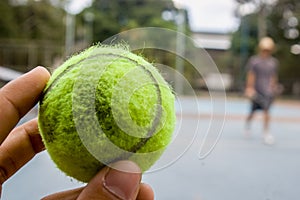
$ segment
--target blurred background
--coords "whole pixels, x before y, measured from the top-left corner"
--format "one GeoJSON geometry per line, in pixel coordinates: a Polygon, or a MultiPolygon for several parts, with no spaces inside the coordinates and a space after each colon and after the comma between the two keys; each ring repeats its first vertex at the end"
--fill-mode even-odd
{"type": "MultiPolygon", "coordinates": [[[[191,49],[205,50],[212,59],[221,75],[224,85],[219,80],[215,73],[207,73],[199,74],[188,60],[178,58],[174,53],[156,49],[146,49],[136,52],[145,56],[148,60],[168,66],[181,74],[189,83],[197,97],[190,98],[191,90],[177,84],[174,80],[170,82],[181,99],[182,123],[180,129],[191,141],[177,144],[183,150],[179,160],[169,167],[156,173],[149,173],[144,176],[145,181],[153,185],[158,199],[193,199],[198,200],[241,199],[288,200],[299,199],[300,193],[297,188],[300,176],[300,137],[299,133],[300,113],[300,23],[300,1],[295,0],[127,0],[0,0],[0,87],[38,65],[42,65],[52,71],[73,54],[95,44],[100,43],[116,34],[136,28],[151,27],[165,28],[183,33],[192,39],[192,44],[180,39],[172,41],[178,46],[178,52],[184,55],[192,54],[191,49]],[[256,53],[259,39],[265,36],[271,36],[277,45],[274,56],[280,60],[279,81],[285,89],[276,102],[272,111],[272,125],[271,130],[276,139],[276,145],[268,147],[260,143],[261,116],[254,122],[255,134],[249,141],[243,138],[243,121],[249,109],[248,101],[243,97],[246,73],[245,64],[249,57],[256,53]],[[223,109],[216,110],[214,120],[222,126],[222,137],[211,155],[205,159],[199,159],[199,147],[204,136],[200,134],[215,128],[211,124],[210,114],[211,98],[207,85],[212,90],[218,91],[224,87],[227,98],[225,123],[223,109]],[[201,115],[195,112],[196,108],[201,109],[201,115]]],[[[36,199],[49,193],[75,187],[82,184],[64,176],[56,168],[45,151],[39,155],[6,183],[3,190],[3,199],[36,199]]],[[[37,115],[37,107],[28,115],[20,123],[24,122],[37,115]]],[[[214,135],[210,139],[214,140],[218,137],[214,135]]],[[[218,108],[218,101],[213,104],[218,108]]],[[[219,105],[224,106],[223,101],[219,105]]]]}
{"type": "MultiPolygon", "coordinates": [[[[0,66],[21,72],[25,72],[38,65],[43,65],[50,69],[60,64],[69,56],[93,44],[101,42],[110,37],[123,31],[141,27],[162,27],[182,32],[193,39],[196,47],[205,49],[213,59],[219,70],[224,76],[226,80],[226,90],[238,92],[243,89],[245,78],[245,62],[255,51],[259,38],[267,35],[273,38],[278,46],[275,55],[281,62],[279,73],[279,78],[285,89],[284,94],[290,96],[300,96],[300,73],[299,60],[300,56],[299,29],[300,2],[295,0],[216,0],[207,2],[192,0],[185,1],[159,0],[116,0],[112,1],[106,0],[84,0],[80,1],[72,0],[1,0],[0,5],[1,12],[0,27],[0,66]]],[[[143,52],[150,61],[154,60],[159,63],[175,67],[175,56],[155,50],[143,52]]],[[[204,89],[205,85],[199,76],[197,77],[187,62],[183,62],[183,73],[195,90],[204,89]]],[[[2,75],[0,76],[2,85],[10,78],[3,75],[4,71],[0,71],[2,75]]]]}

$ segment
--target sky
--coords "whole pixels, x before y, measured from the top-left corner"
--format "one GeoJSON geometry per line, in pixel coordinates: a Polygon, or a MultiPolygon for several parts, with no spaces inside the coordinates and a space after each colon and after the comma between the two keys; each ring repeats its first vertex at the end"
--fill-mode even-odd
{"type": "MultiPolygon", "coordinates": [[[[194,31],[217,32],[230,32],[235,30],[238,26],[238,20],[234,16],[234,10],[236,9],[236,5],[235,0],[173,0],[176,4],[185,8],[188,10],[189,19],[191,28],[194,31]]],[[[73,13],[79,13],[82,9],[91,5],[91,0],[73,0],[70,5],[69,10],[73,13]]]]}
{"type": "Polygon", "coordinates": [[[229,32],[234,30],[238,27],[238,23],[239,23],[238,19],[234,17],[234,12],[237,6],[235,0],[173,0],[178,7],[183,7],[187,9],[189,17],[191,29],[195,31],[200,31],[223,32],[229,32]]]}

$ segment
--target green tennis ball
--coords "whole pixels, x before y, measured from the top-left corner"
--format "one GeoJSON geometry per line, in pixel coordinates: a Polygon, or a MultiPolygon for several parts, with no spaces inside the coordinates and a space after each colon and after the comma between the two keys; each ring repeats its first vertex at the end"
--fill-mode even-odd
{"type": "Polygon", "coordinates": [[[132,53],[124,48],[98,45],[90,48],[69,59],[54,71],[45,89],[40,102],[38,121],[41,135],[50,156],[59,168],[69,176],[86,183],[103,167],[118,160],[131,160],[137,163],[143,171],[149,169],[161,155],[172,138],[175,123],[174,96],[169,86],[155,68],[141,57],[132,53]]]}

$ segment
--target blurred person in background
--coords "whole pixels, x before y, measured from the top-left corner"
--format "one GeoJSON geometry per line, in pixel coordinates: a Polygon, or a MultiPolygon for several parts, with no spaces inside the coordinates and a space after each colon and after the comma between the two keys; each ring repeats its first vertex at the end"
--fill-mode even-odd
{"type": "Polygon", "coordinates": [[[246,119],[246,136],[249,136],[251,123],[252,120],[256,111],[261,110],[263,113],[263,139],[264,143],[270,145],[274,143],[274,138],[269,129],[270,116],[269,111],[272,104],[277,93],[278,83],[277,72],[279,64],[278,60],[271,55],[275,49],[275,44],[272,38],[268,37],[265,37],[260,40],[258,47],[259,51],[257,55],[252,56],[249,60],[246,66],[247,71],[246,82],[245,94],[251,101],[251,108],[249,114],[246,119]]]}

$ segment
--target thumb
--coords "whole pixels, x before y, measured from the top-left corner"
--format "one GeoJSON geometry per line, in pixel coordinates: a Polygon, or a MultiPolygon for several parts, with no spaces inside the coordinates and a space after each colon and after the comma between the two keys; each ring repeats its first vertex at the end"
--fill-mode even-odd
{"type": "Polygon", "coordinates": [[[100,199],[105,200],[124,199],[136,199],[139,191],[141,179],[141,171],[139,167],[134,163],[130,161],[119,161],[102,170],[90,181],[80,194],[77,199],[80,200],[93,200],[100,199]]]}

